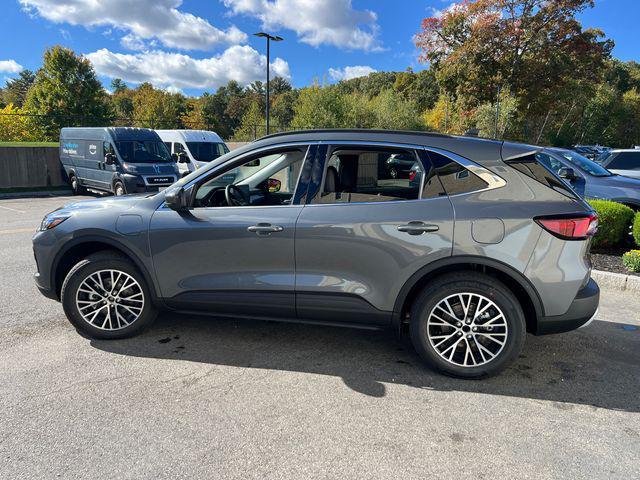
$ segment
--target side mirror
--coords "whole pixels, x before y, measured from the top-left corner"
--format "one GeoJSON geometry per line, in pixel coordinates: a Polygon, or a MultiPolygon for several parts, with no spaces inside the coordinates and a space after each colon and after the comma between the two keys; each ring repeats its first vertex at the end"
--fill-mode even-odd
{"type": "Polygon", "coordinates": [[[245,167],[256,167],[260,166],[260,159],[256,159],[243,165],[245,167]]]}
{"type": "Polygon", "coordinates": [[[191,162],[188,156],[185,152],[181,152],[179,153],[178,154],[178,163],[191,163],[191,162]]]}
{"type": "Polygon", "coordinates": [[[116,156],[112,153],[107,153],[104,158],[105,160],[105,164],[110,165],[115,165],[117,162],[116,156]]]}
{"type": "Polygon", "coordinates": [[[274,178],[269,178],[268,181],[268,189],[269,193],[275,193],[280,192],[282,184],[283,183],[279,180],[274,178]]]}
{"type": "Polygon", "coordinates": [[[166,192],[165,197],[165,204],[171,209],[175,211],[183,211],[188,209],[188,196],[183,187],[174,188],[166,192]]]}
{"type": "Polygon", "coordinates": [[[558,174],[563,179],[571,181],[576,179],[577,177],[575,172],[573,168],[563,167],[559,169],[558,174]]]}

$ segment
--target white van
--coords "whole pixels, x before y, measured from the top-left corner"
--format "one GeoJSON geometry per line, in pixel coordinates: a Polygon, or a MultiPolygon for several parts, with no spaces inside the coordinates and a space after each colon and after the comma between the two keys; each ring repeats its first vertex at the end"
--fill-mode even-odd
{"type": "Polygon", "coordinates": [[[181,176],[185,176],[224,154],[230,151],[222,139],[214,132],[201,130],[155,130],[165,144],[177,163],[180,171],[181,176]]]}

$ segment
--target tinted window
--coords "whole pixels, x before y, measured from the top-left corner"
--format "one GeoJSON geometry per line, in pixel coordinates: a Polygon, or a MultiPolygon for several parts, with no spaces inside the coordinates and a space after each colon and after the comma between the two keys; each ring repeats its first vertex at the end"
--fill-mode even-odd
{"type": "Polygon", "coordinates": [[[535,155],[537,160],[543,164],[549,169],[558,174],[561,168],[567,168],[567,166],[559,160],[547,154],[543,153],[539,153],[535,155]]]}
{"type": "Polygon", "coordinates": [[[640,150],[637,152],[619,152],[611,162],[606,167],[610,169],[633,170],[640,170],[640,150]]]}
{"type": "Polygon", "coordinates": [[[393,149],[381,149],[361,147],[334,147],[324,169],[324,178],[320,194],[314,198],[314,203],[352,203],[415,200],[419,198],[421,184],[424,172],[419,159],[413,151],[393,149]]]}
{"type": "Polygon", "coordinates": [[[513,168],[531,178],[556,191],[572,198],[576,198],[577,195],[572,191],[570,187],[566,184],[549,169],[542,164],[538,159],[540,154],[536,155],[529,155],[511,160],[506,163],[513,168]]]}
{"type": "Polygon", "coordinates": [[[482,190],[488,187],[488,184],[483,180],[458,163],[443,155],[429,150],[428,155],[432,162],[439,178],[447,194],[452,195],[467,193],[482,190]]]}
{"type": "Polygon", "coordinates": [[[203,142],[187,142],[188,147],[195,160],[202,162],[209,162],[228,152],[227,146],[223,143],[203,142]]]}
{"type": "Polygon", "coordinates": [[[559,154],[571,163],[581,169],[585,171],[591,175],[599,177],[610,176],[611,174],[608,170],[591,160],[575,152],[566,150],[568,151],[560,151],[559,154]]]}

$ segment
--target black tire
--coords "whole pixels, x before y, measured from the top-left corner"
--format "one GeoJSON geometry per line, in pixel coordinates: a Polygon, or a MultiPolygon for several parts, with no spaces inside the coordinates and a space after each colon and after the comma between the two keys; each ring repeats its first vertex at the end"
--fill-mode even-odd
{"type": "MultiPolygon", "coordinates": [[[[423,360],[442,373],[460,378],[473,379],[496,375],[517,358],[523,347],[526,334],[526,321],[520,304],[512,292],[499,281],[490,276],[475,272],[468,271],[443,275],[428,284],[415,301],[411,311],[410,332],[412,344],[423,360]],[[476,366],[462,366],[443,358],[431,342],[427,333],[427,321],[432,311],[437,312],[436,306],[447,297],[459,293],[468,293],[480,295],[491,301],[502,311],[506,325],[505,330],[508,334],[504,345],[489,362],[476,366]]],[[[457,334],[467,337],[471,333],[473,340],[464,343],[474,346],[473,352],[477,354],[473,361],[482,362],[475,335],[482,335],[469,332],[461,334],[459,330],[457,334]]],[[[458,329],[445,327],[443,333],[448,334],[458,329]]],[[[443,349],[456,342],[455,336],[448,345],[443,345],[443,349]]],[[[472,360],[465,358],[464,363],[472,364],[472,360]]],[[[464,350],[465,344],[453,348],[464,350]]],[[[462,328],[469,328],[462,323],[462,328]]],[[[483,337],[476,337],[486,342],[483,337]]],[[[469,316],[476,316],[475,312],[469,316]]]]}
{"type": "Polygon", "coordinates": [[[87,191],[80,184],[78,179],[76,175],[72,173],[69,177],[69,180],[73,194],[76,195],[80,195],[85,193],[87,191]]]}
{"type": "Polygon", "coordinates": [[[154,322],[158,312],[153,305],[149,287],[144,277],[130,260],[115,252],[104,251],[93,254],[82,260],[71,269],[64,280],[61,293],[61,300],[65,314],[69,320],[78,330],[91,338],[100,339],[117,339],[130,337],[138,334],[154,322]],[[143,295],[144,304],[138,317],[130,325],[114,330],[102,329],[86,321],[80,312],[76,299],[82,282],[91,275],[102,270],[114,270],[125,273],[134,279],[140,287],[143,295]]]}
{"type": "Polygon", "coordinates": [[[120,180],[116,180],[113,185],[113,192],[115,196],[121,196],[126,194],[127,193],[124,185],[120,180]]]}

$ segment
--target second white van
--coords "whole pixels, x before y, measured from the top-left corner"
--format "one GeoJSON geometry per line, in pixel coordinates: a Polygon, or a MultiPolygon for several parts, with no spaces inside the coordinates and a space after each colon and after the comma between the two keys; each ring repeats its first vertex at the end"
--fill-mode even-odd
{"type": "Polygon", "coordinates": [[[228,152],[229,149],[222,139],[215,132],[200,130],[156,130],[156,131],[177,163],[181,176],[185,176],[228,152]]]}

